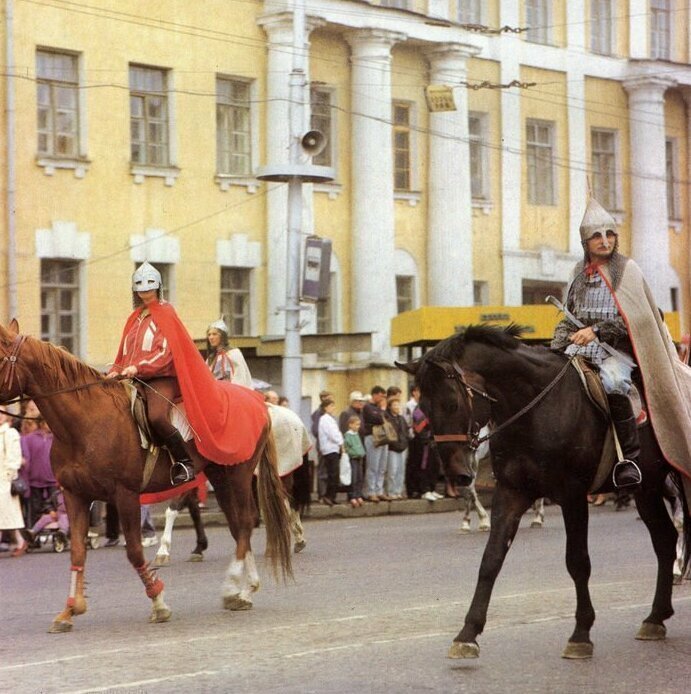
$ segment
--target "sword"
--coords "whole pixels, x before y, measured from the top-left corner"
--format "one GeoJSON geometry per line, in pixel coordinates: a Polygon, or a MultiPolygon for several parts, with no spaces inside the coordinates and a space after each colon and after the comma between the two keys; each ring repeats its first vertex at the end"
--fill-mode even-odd
{"type": "MultiPolygon", "coordinates": [[[[581,328],[587,327],[584,323],[574,316],[566,307],[566,306],[554,296],[550,295],[545,298],[545,302],[551,303],[564,314],[566,318],[570,320],[576,327],[581,328]]],[[[600,341],[596,336],[595,342],[612,356],[619,359],[632,369],[637,367],[637,364],[627,355],[617,350],[610,345],[600,341]]]]}

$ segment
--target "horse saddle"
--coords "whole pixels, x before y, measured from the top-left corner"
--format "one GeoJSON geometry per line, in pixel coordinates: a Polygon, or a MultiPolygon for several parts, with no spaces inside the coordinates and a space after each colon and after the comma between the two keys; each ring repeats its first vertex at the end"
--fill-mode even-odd
{"type": "MultiPolygon", "coordinates": [[[[596,366],[581,356],[576,356],[571,364],[579,375],[586,395],[606,419],[610,422],[610,411],[606,393],[596,366]]],[[[613,427],[609,426],[604,440],[599,464],[594,478],[588,493],[596,493],[608,479],[612,469],[617,459],[613,427]]],[[[629,396],[638,427],[644,426],[648,418],[640,391],[633,383],[629,396]]]]}

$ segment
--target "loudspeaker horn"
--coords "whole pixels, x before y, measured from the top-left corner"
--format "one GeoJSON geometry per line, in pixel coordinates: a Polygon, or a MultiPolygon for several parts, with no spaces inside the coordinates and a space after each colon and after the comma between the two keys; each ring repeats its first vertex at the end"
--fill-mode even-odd
{"type": "Polygon", "coordinates": [[[327,144],[327,138],[320,130],[310,130],[303,135],[300,142],[302,150],[310,156],[316,156],[324,150],[327,144]]]}

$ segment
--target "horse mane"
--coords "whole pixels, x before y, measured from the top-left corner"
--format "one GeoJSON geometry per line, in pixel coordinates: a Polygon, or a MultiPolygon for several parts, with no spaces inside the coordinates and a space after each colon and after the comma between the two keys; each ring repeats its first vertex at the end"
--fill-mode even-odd
{"type": "Polygon", "coordinates": [[[505,350],[516,350],[523,344],[519,339],[525,330],[523,326],[512,323],[507,326],[498,326],[486,324],[480,324],[470,325],[461,329],[453,335],[437,344],[428,354],[433,354],[437,357],[450,360],[460,357],[466,344],[476,342],[493,346],[505,350]]]}
{"type": "Polygon", "coordinates": [[[86,383],[95,380],[103,380],[103,375],[96,369],[87,365],[78,358],[63,348],[34,338],[28,338],[26,344],[31,346],[34,350],[38,359],[44,364],[49,372],[53,374],[55,388],[60,389],[75,385],[75,382],[86,383]]]}

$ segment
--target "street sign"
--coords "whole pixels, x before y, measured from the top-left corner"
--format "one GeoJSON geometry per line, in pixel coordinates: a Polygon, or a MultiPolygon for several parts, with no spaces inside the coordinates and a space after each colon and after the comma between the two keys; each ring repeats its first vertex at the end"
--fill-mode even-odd
{"type": "Polygon", "coordinates": [[[433,112],[456,111],[456,107],[452,87],[447,85],[429,85],[424,89],[429,111],[433,112]]]}

